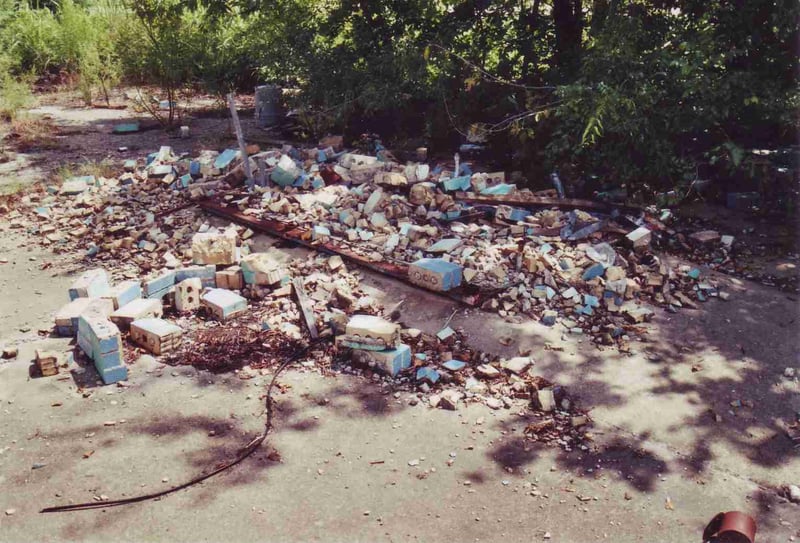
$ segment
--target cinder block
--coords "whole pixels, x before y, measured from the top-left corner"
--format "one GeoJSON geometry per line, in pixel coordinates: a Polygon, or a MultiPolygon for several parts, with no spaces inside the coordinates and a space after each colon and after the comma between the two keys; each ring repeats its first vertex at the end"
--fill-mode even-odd
{"type": "Polygon", "coordinates": [[[368,315],[354,315],[347,323],[345,335],[337,338],[337,342],[349,348],[376,351],[396,349],[401,345],[400,338],[400,326],[376,316],[368,315]]]}
{"type": "Polygon", "coordinates": [[[105,384],[112,384],[127,379],[128,375],[127,367],[123,365],[103,369],[102,370],[98,369],[101,378],[105,384]]]}
{"type": "Polygon", "coordinates": [[[162,297],[164,293],[174,286],[176,279],[176,271],[168,271],[156,277],[144,281],[143,286],[143,291],[146,297],[149,298],[162,297]]]}
{"type": "Polygon", "coordinates": [[[177,284],[175,288],[175,307],[179,312],[190,311],[194,311],[200,307],[200,298],[203,286],[200,278],[195,277],[186,279],[177,284]]]}
{"type": "Polygon", "coordinates": [[[175,280],[176,284],[191,278],[197,278],[201,280],[203,287],[213,288],[217,286],[216,281],[216,266],[212,264],[201,266],[192,266],[175,270],[175,280]]]}
{"type": "Polygon", "coordinates": [[[413,283],[432,290],[441,291],[447,291],[457,287],[461,284],[462,278],[462,267],[457,264],[440,259],[423,258],[410,265],[409,270],[409,280],[413,283]]]}
{"type": "Polygon", "coordinates": [[[192,241],[192,256],[194,264],[203,264],[228,265],[236,263],[237,258],[236,243],[236,234],[234,230],[229,230],[222,234],[212,233],[198,233],[193,236],[192,241]]]}
{"type": "Polygon", "coordinates": [[[232,291],[217,288],[211,289],[201,297],[201,303],[208,308],[215,316],[219,320],[223,321],[236,316],[243,312],[247,309],[247,300],[232,291]]]}
{"type": "Polygon", "coordinates": [[[408,345],[402,344],[395,349],[379,351],[362,350],[357,352],[362,354],[368,360],[373,362],[378,369],[392,376],[396,376],[402,370],[411,366],[411,350],[408,345]]]}
{"type": "MultiPolygon", "coordinates": [[[[131,339],[154,354],[159,355],[170,351],[178,347],[180,343],[180,338],[183,332],[181,328],[174,324],[162,319],[154,318],[147,318],[138,320],[132,322],[130,327],[131,339]]],[[[199,283],[199,280],[195,278],[186,281],[195,281],[199,283]]]]}
{"type": "Polygon", "coordinates": [[[151,317],[161,317],[163,313],[162,302],[158,299],[147,299],[141,298],[132,301],[111,314],[110,320],[123,329],[127,329],[134,320],[151,317]]]}
{"type": "Polygon", "coordinates": [[[241,269],[244,282],[248,284],[263,285],[276,285],[282,282],[289,275],[286,271],[272,255],[265,253],[254,253],[244,257],[241,262],[241,269]]]}
{"type": "Polygon", "coordinates": [[[142,297],[142,290],[140,281],[136,280],[128,280],[120,283],[112,287],[108,295],[103,298],[108,298],[112,301],[114,310],[118,309],[121,307],[134,300],[142,297]]]}
{"type": "Polygon", "coordinates": [[[104,353],[122,350],[122,343],[119,330],[115,324],[104,317],[90,312],[85,312],[80,316],[79,323],[78,336],[79,344],[86,354],[94,360],[104,353]]]}
{"type": "Polygon", "coordinates": [[[110,288],[105,270],[99,268],[86,271],[73,283],[69,290],[69,295],[71,301],[81,297],[102,297],[107,295],[110,290],[110,288]]]}
{"type": "Polygon", "coordinates": [[[120,366],[124,364],[122,352],[123,351],[118,350],[100,354],[93,358],[94,365],[98,371],[100,371],[120,366]]]}

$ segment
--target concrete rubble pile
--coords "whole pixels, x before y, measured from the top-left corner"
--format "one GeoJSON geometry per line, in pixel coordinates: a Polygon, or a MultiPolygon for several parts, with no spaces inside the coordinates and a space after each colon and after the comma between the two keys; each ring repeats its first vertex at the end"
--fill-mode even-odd
{"type": "MultiPolygon", "coordinates": [[[[410,284],[467,301],[517,324],[532,319],[601,345],[614,345],[624,352],[629,342],[645,333],[640,324],[653,317],[652,303],[673,311],[728,294],[696,268],[671,265],[656,255],[653,247],[671,235],[667,214],[634,213],[551,198],[553,190],[537,194],[508,182],[503,172],[474,172],[456,157],[452,169],[420,163],[399,164],[382,150],[375,156],[343,152],[340,139],[304,151],[289,146],[264,152],[252,147],[249,159],[258,179],[245,180],[239,151],[203,152],[196,158],[177,157],[165,146],[142,162],[127,161],[119,178],[80,177],[24,198],[20,209],[9,212],[12,227],[23,228],[56,251],[77,252],[97,266],[80,277],[69,291],[70,301],[55,316],[57,333],[76,337],[80,350],[107,384],[125,379],[130,365],[143,350],[170,362],[203,365],[206,343],[223,351],[228,341],[245,352],[263,336],[294,342],[306,340],[311,328],[336,333],[336,344],[313,355],[313,366],[369,375],[396,390],[407,390],[434,407],[456,410],[461,402],[481,402],[494,409],[528,406],[547,416],[529,428],[531,436],[559,441],[563,447],[586,446],[582,438],[563,441],[570,431],[577,437],[588,420],[569,400],[563,390],[534,375],[535,360],[526,355],[504,360],[469,349],[461,331],[446,327],[433,337],[382,318],[380,304],[360,288],[360,272],[349,261],[391,265],[410,284]],[[259,220],[295,233],[296,240],[334,255],[310,254],[307,258],[290,260],[279,251],[256,251],[253,237],[259,220]],[[217,227],[195,203],[211,201],[248,219],[217,227]]],[[[731,248],[733,238],[699,232],[693,243],[731,248]]],[[[264,370],[277,360],[262,356],[237,372],[242,379],[264,370]]],[[[56,372],[49,361],[42,368],[56,372]]]]}
{"type": "MultiPolygon", "coordinates": [[[[335,137],[316,148],[300,150],[290,146],[262,152],[255,145],[248,159],[261,181],[247,191],[224,191],[245,182],[239,150],[205,151],[195,158],[177,157],[165,146],[142,162],[126,161],[122,175],[112,179],[87,177],[68,180],[59,188],[49,187],[46,194],[26,196],[36,222],[31,231],[56,250],[85,249],[86,257],[112,266],[128,280],[153,270],[175,270],[190,262],[229,266],[242,258],[242,274],[258,274],[257,287],[274,285],[278,275],[250,253],[253,229],[231,225],[222,236],[192,204],[192,200],[211,198],[255,220],[263,219],[305,229],[310,243],[344,249],[368,262],[397,264],[407,267],[407,281],[427,289],[453,294],[485,292],[480,306],[516,323],[534,318],[551,327],[559,322],[566,333],[585,334],[596,343],[627,348],[627,340],[640,334],[636,326],[652,317],[651,303],[673,310],[729,295],[697,269],[687,266],[671,266],[654,254],[652,247],[675,232],[649,213],[625,214],[615,211],[563,209],[556,205],[530,211],[524,202],[535,202],[540,195],[507,182],[504,172],[473,173],[468,163],[455,161],[453,169],[421,163],[398,164],[383,150],[374,156],[345,152],[335,137]],[[518,206],[484,203],[488,200],[520,202],[518,206]],[[469,204],[461,201],[480,196],[484,204],[469,204]]],[[[685,242],[730,252],[734,239],[713,232],[696,232],[685,242]]],[[[17,211],[17,225],[23,227],[23,217],[17,211]]]]}

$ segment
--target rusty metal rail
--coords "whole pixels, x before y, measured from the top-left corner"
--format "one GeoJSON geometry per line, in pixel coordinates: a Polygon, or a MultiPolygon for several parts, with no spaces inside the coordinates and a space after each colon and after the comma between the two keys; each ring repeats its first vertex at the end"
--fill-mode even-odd
{"type": "Polygon", "coordinates": [[[310,229],[286,222],[272,219],[261,219],[246,214],[233,207],[226,206],[212,200],[202,200],[198,204],[205,211],[260,232],[268,234],[307,248],[325,253],[338,255],[359,266],[433,293],[459,302],[472,307],[480,305],[488,297],[494,294],[496,290],[489,292],[468,286],[444,292],[427,289],[418,285],[411,283],[408,277],[408,264],[385,262],[374,262],[348,248],[331,241],[319,242],[311,242],[312,234],[310,229]]]}

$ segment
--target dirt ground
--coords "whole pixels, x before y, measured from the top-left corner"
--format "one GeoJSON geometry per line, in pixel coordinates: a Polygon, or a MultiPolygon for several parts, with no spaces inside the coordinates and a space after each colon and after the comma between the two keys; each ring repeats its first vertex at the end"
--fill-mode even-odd
{"type": "MultiPolygon", "coordinates": [[[[525,413],[470,404],[455,411],[435,410],[362,378],[344,375],[323,376],[301,365],[280,377],[286,391],[278,397],[277,429],[266,445],[242,464],[202,484],[157,501],[116,508],[43,515],[41,507],[95,499],[124,497],[171,486],[223,462],[261,430],[264,418],[262,394],[269,375],[243,381],[232,374],[212,374],[185,367],[133,364],[126,386],[96,386],[92,368],[79,368],[59,377],[34,378],[30,368],[35,348],[70,350],[69,340],[49,336],[53,313],[67,301],[67,288],[82,265],[34,245],[20,232],[12,230],[0,219],[0,347],[18,345],[19,357],[0,363],[0,489],[0,541],[377,541],[698,541],[705,523],[719,511],[743,510],[757,517],[759,542],[800,541],[800,506],[779,497],[780,486],[800,483],[800,451],[788,436],[800,416],[800,382],[782,377],[786,367],[800,367],[797,296],[788,292],[721,275],[732,297],[673,315],[658,309],[645,343],[635,343],[631,355],[599,349],[588,341],[533,322],[517,325],[366,271],[363,283],[387,305],[401,301],[401,322],[434,333],[456,311],[451,326],[462,326],[476,347],[505,356],[531,348],[540,375],[565,386],[591,414],[594,445],[590,450],[566,452],[562,447],[541,445],[524,439],[525,413]]],[[[226,122],[210,118],[192,120],[193,140],[178,140],[156,130],[129,136],[108,136],[108,125],[127,115],[119,110],[80,110],[52,104],[43,110],[58,125],[76,130],[60,150],[30,154],[45,175],[71,159],[133,158],[167,143],[180,152],[201,144],[226,122]],[[86,120],[97,111],[109,116],[86,120]]],[[[276,243],[261,235],[258,247],[276,243]]]]}

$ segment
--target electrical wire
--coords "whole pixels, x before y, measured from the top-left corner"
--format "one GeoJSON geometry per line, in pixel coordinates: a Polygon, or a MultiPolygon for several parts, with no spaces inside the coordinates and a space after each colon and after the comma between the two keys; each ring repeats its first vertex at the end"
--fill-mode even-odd
{"type": "Polygon", "coordinates": [[[266,439],[273,428],[274,404],[272,396],[273,389],[281,372],[306,353],[314,346],[328,339],[329,335],[318,338],[294,352],[278,366],[267,389],[265,405],[266,411],[266,419],[264,431],[249,442],[238,454],[235,458],[210,472],[193,478],[179,485],[160,491],[128,498],[97,502],[98,501],[49,507],[43,508],[39,513],[54,513],[106,508],[132,504],[157,499],[187,488],[206,480],[240,463],[252,454],[266,439]]]}

